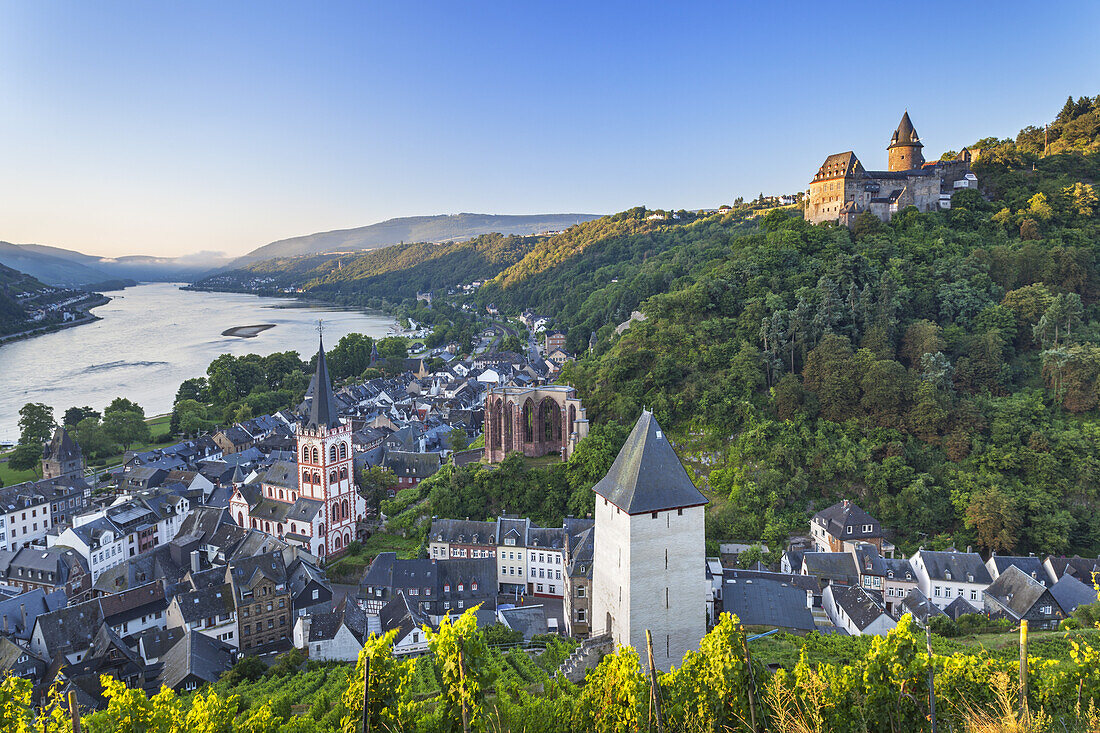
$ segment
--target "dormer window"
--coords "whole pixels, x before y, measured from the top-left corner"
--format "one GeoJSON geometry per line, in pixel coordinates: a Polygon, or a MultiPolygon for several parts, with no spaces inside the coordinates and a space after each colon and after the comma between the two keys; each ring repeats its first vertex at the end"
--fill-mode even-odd
{"type": "Polygon", "coordinates": [[[952,579],[952,575],[950,571],[948,570],[944,572],[944,576],[946,580],[950,580],[952,579]]]}
{"type": "Polygon", "coordinates": [[[850,534],[849,535],[853,533],[853,527],[850,525],[846,527],[846,534],[850,534]]]}

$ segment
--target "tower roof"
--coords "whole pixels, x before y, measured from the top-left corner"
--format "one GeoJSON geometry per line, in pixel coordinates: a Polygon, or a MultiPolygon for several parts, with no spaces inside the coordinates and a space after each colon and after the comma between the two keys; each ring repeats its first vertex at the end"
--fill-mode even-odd
{"type": "Polygon", "coordinates": [[[80,458],[81,454],[79,446],[73,441],[67,430],[63,427],[58,427],[55,431],[49,444],[44,447],[44,458],[52,458],[55,460],[63,461],[72,460],[80,458]]]}
{"type": "Polygon", "coordinates": [[[907,110],[903,116],[891,139],[888,149],[897,146],[906,146],[923,147],[910,119],[907,110]]]}
{"type": "Polygon", "coordinates": [[[592,488],[595,492],[631,515],[707,504],[708,500],[693,484],[664,433],[650,411],[644,410],[606,476],[592,488]]]}
{"type": "Polygon", "coordinates": [[[340,426],[340,421],[327,368],[325,353],[323,346],[323,339],[319,337],[319,347],[316,370],[313,380],[313,393],[306,426],[313,428],[319,427],[330,428],[340,426]]]}

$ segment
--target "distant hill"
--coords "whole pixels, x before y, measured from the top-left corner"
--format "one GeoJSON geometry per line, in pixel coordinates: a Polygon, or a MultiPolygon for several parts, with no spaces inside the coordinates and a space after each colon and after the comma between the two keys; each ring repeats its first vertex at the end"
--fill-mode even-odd
{"type": "Polygon", "coordinates": [[[0,263],[32,275],[50,285],[64,287],[101,288],[108,284],[117,284],[121,281],[191,281],[227,263],[230,259],[220,253],[202,252],[177,258],[169,258],[139,255],[110,258],[88,255],[77,251],[39,244],[13,244],[0,241],[0,263]]]}
{"type": "Polygon", "coordinates": [[[16,296],[20,294],[37,292],[46,290],[47,286],[32,276],[0,264],[0,335],[11,333],[20,329],[27,318],[27,311],[20,303],[16,296]]]}
{"type": "Polygon", "coordinates": [[[420,216],[397,218],[362,227],[318,233],[276,241],[258,248],[232,262],[229,266],[236,268],[255,262],[275,258],[372,249],[404,242],[437,242],[468,239],[487,233],[526,235],[558,230],[599,217],[591,214],[500,215],[462,213],[453,215],[420,216]]]}
{"type": "Polygon", "coordinates": [[[31,245],[18,245],[0,241],[0,264],[30,275],[47,284],[62,287],[79,287],[106,282],[115,278],[105,271],[72,258],[57,256],[48,252],[54,248],[31,245]]]}

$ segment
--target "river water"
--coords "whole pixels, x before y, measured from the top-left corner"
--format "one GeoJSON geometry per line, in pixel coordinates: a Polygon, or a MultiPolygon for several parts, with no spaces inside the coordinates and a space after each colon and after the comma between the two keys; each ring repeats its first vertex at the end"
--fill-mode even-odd
{"type": "Polygon", "coordinates": [[[206,366],[220,354],[267,354],[296,349],[306,360],[316,351],[318,318],[323,320],[326,345],[330,348],[344,335],[355,332],[375,337],[386,337],[394,320],[381,314],[336,309],[289,299],[179,290],[179,284],[149,283],[110,293],[111,302],[92,311],[103,320],[0,346],[0,442],[14,442],[18,437],[18,411],[26,402],[43,402],[53,407],[57,421],[68,407],[88,405],[99,411],[117,395],[137,401],[149,416],[170,411],[177,388],[184,379],[205,375],[206,366]],[[252,339],[220,335],[228,328],[262,324],[275,324],[252,339]]]}

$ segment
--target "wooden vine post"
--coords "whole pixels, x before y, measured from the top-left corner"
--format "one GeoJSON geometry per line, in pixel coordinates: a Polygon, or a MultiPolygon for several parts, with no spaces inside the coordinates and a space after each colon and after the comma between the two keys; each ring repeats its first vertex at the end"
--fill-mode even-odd
{"type": "Polygon", "coordinates": [[[67,698],[73,733],[81,733],[82,729],[79,708],[77,702],[76,692],[73,690],[69,690],[67,698]]]}
{"type": "Polygon", "coordinates": [[[371,673],[369,653],[365,658],[364,663],[364,689],[363,722],[363,733],[370,733],[370,677],[371,673]]]}
{"type": "Polygon", "coordinates": [[[743,652],[743,658],[746,665],[747,689],[750,713],[751,727],[754,733],[758,731],[756,711],[756,684],[754,672],[752,666],[751,654],[747,644],[747,632],[742,624],[740,630],[741,641],[743,652]]]}
{"type": "Polygon", "coordinates": [[[465,733],[469,733],[469,713],[467,704],[464,671],[463,646],[463,638],[459,635],[456,640],[458,655],[459,687],[459,692],[461,704],[461,712],[463,731],[465,733]]]}
{"type": "Polygon", "coordinates": [[[660,700],[658,692],[658,684],[653,655],[651,631],[647,628],[646,637],[649,668],[650,686],[650,708],[651,722],[655,720],[658,733],[663,733],[663,724],[660,707],[660,700]]]}
{"type": "Polygon", "coordinates": [[[1027,697],[1028,691],[1028,620],[1022,620],[1020,627],[1020,647],[1019,670],[1019,696],[1020,714],[1026,720],[1028,713],[1027,697]]]}

